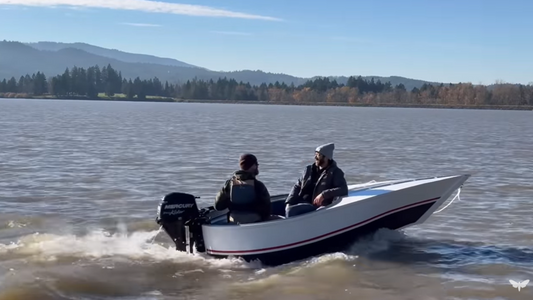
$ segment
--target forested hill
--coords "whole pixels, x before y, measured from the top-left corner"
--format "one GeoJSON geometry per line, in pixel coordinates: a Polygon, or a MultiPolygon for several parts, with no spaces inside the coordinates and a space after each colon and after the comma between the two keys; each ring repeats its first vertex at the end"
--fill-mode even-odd
{"type": "MultiPolygon", "coordinates": [[[[156,77],[163,81],[171,83],[182,83],[195,78],[202,80],[215,80],[226,77],[256,85],[264,83],[269,84],[280,83],[300,85],[313,78],[302,78],[284,74],[277,74],[258,71],[247,70],[228,72],[221,72],[213,71],[200,67],[191,65],[181,61],[147,55],[137,54],[99,47],[83,43],[66,43],[44,42],[27,44],[16,42],[0,41],[0,79],[22,76],[39,72],[52,76],[62,74],[66,68],[74,66],[86,68],[97,65],[101,67],[110,64],[121,71],[124,77],[131,78],[149,79],[156,77]]],[[[409,90],[415,87],[420,88],[424,83],[439,84],[425,81],[412,79],[396,76],[389,77],[363,76],[364,80],[373,80],[390,81],[393,85],[402,84],[409,90]]],[[[348,77],[328,77],[342,84],[346,84],[348,77]]]]}
{"type": "Polygon", "coordinates": [[[92,45],[85,43],[69,43],[47,42],[39,42],[35,43],[24,43],[27,45],[38,50],[53,51],[57,51],[68,48],[78,49],[93,54],[114,59],[125,62],[156,64],[173,66],[186,67],[199,67],[174,59],[157,57],[152,55],[138,54],[130,53],[114,49],[109,49],[92,45]]]}
{"type": "Polygon", "coordinates": [[[389,82],[366,80],[361,77],[349,77],[346,84],[341,84],[328,78],[315,79],[298,86],[281,83],[255,85],[226,78],[215,80],[191,80],[179,85],[154,78],[147,80],[127,78],[119,71],[108,65],[103,67],[94,66],[87,69],[75,67],[65,70],[62,74],[49,78],[40,72],[16,78],[0,81],[0,97],[44,97],[48,94],[63,98],[99,99],[103,93],[108,97],[115,97],[134,100],[146,100],[152,98],[185,99],[225,101],[267,101],[273,103],[297,104],[330,103],[361,105],[380,105],[384,104],[401,105],[483,106],[533,106],[533,85],[499,84],[490,89],[485,86],[468,83],[461,84],[435,85],[425,84],[420,88],[407,89],[403,84],[393,85],[389,82]]]}

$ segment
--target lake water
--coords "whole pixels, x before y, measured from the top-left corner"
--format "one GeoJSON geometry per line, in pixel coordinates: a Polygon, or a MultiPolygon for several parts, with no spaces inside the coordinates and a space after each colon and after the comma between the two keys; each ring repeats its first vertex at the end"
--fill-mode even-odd
{"type": "Polygon", "coordinates": [[[0,99],[0,300],[43,299],[356,299],[533,299],[533,283],[519,292],[508,281],[533,279],[533,113],[528,111],[455,110],[206,104],[196,104],[0,99]],[[205,256],[181,254],[174,250],[162,232],[152,241],[158,228],[154,220],[157,205],[164,194],[173,191],[191,192],[201,197],[200,205],[211,205],[216,192],[238,165],[238,156],[244,152],[255,152],[260,162],[260,176],[272,194],[288,192],[304,166],[312,161],[315,147],[328,142],[336,142],[335,157],[350,183],[362,183],[367,181],[469,173],[473,175],[461,191],[461,199],[423,224],[401,232],[383,231],[354,244],[349,250],[273,268],[234,259],[217,260],[205,256]]]}

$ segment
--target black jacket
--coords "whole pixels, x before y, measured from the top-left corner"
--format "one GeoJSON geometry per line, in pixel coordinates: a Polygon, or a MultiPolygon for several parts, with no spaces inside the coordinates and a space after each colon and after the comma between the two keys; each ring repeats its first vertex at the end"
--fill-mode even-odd
{"type": "MultiPolygon", "coordinates": [[[[256,193],[256,199],[255,203],[247,207],[247,210],[251,213],[256,213],[260,215],[262,220],[267,220],[271,214],[271,206],[270,195],[267,188],[261,181],[257,180],[254,174],[240,170],[234,173],[232,178],[227,180],[226,181],[221,189],[217,194],[215,200],[215,209],[220,211],[226,209],[232,210],[232,205],[230,197],[230,191],[233,179],[237,179],[243,181],[253,180],[256,193]]],[[[238,209],[242,211],[242,207],[238,209]]]]}
{"type": "Polygon", "coordinates": [[[335,197],[344,196],[348,195],[348,190],[347,183],[345,179],[344,172],[339,168],[334,160],[331,160],[330,163],[326,169],[322,171],[314,164],[308,165],[305,169],[301,176],[297,181],[290,192],[285,202],[287,204],[292,205],[303,202],[312,204],[315,197],[322,193],[324,197],[324,201],[322,205],[329,205],[335,197]]]}

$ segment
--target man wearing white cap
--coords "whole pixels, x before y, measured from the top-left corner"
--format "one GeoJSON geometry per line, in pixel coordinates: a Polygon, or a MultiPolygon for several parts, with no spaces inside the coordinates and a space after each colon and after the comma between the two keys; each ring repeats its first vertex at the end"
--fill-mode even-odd
{"type": "Polygon", "coordinates": [[[333,159],[333,152],[335,148],[334,143],[330,143],[319,146],[315,150],[315,163],[307,165],[301,177],[297,180],[285,202],[287,206],[287,216],[289,216],[288,210],[291,206],[303,203],[312,204],[313,207],[307,205],[306,212],[313,210],[321,206],[325,206],[330,205],[334,198],[348,195],[348,190],[347,183],[345,179],[344,173],[333,159]]]}

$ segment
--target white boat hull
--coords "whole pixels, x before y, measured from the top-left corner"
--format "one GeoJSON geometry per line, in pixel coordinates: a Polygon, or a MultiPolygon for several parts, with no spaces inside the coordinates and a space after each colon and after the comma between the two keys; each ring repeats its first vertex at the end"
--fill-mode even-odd
{"type": "MultiPolygon", "coordinates": [[[[396,230],[423,223],[439,207],[468,179],[470,175],[458,175],[414,180],[390,181],[359,185],[350,185],[348,196],[336,200],[330,205],[313,212],[282,219],[250,224],[228,224],[226,212],[210,212],[210,223],[201,225],[201,234],[203,238],[203,251],[212,256],[219,257],[238,256],[248,261],[257,259],[268,265],[277,265],[324,253],[340,251],[351,244],[357,238],[383,228],[396,230]]],[[[273,214],[284,215],[284,201],[287,195],[273,196],[273,214]]]]}

